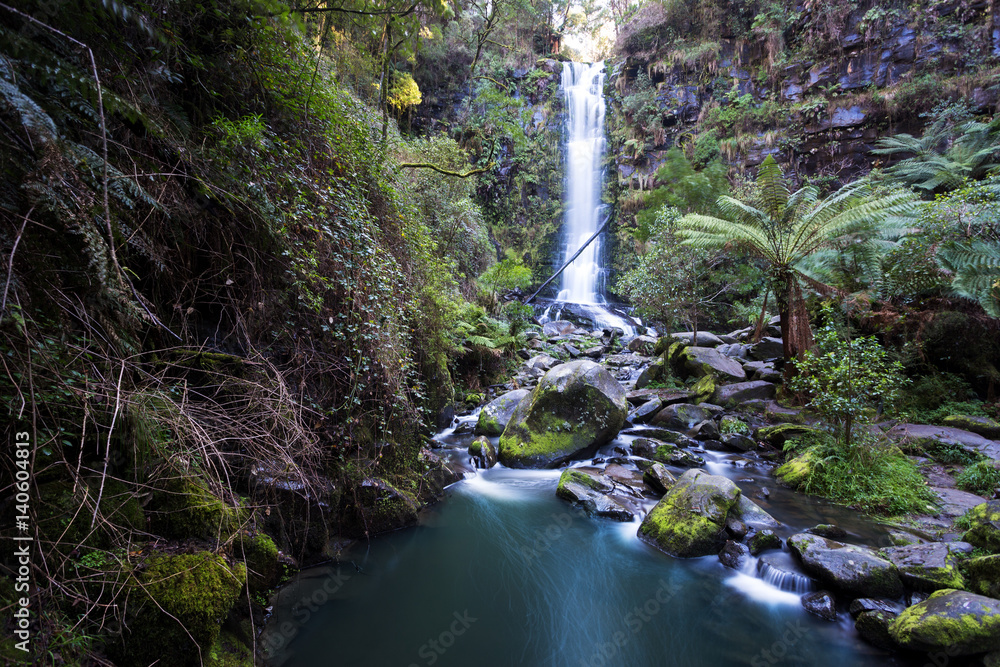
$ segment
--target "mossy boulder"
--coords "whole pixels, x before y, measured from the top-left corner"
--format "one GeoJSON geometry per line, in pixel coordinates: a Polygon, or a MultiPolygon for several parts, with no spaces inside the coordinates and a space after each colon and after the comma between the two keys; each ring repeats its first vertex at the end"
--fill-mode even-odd
{"type": "Polygon", "coordinates": [[[615,437],[624,423],[629,408],[624,390],[606,368],[590,360],[578,360],[555,367],[543,376],[536,388],[518,404],[500,440],[499,460],[506,466],[516,468],[532,468],[555,467],[569,460],[592,452],[615,437]]]}
{"type": "Polygon", "coordinates": [[[475,428],[475,434],[494,437],[502,434],[518,403],[532,392],[527,389],[519,389],[505,393],[484,406],[480,412],[475,428]]]}
{"type": "Polygon", "coordinates": [[[758,439],[766,442],[776,447],[782,447],[788,440],[804,438],[810,438],[817,439],[824,438],[829,439],[829,433],[819,428],[796,424],[785,423],[766,427],[758,428],[756,436],[758,439]]]}
{"type": "Polygon", "coordinates": [[[403,489],[384,479],[375,477],[366,477],[359,482],[354,491],[345,494],[348,500],[343,513],[342,532],[348,536],[374,536],[416,524],[420,505],[414,494],[403,489]]]}
{"type": "Polygon", "coordinates": [[[904,583],[917,590],[928,591],[950,588],[964,588],[964,583],[958,568],[958,560],[946,543],[929,543],[889,548],[882,551],[883,555],[896,566],[904,583]]]}
{"type": "Polygon", "coordinates": [[[699,467],[705,465],[705,459],[682,449],[675,444],[664,442],[651,438],[637,438],[631,443],[632,450],[635,454],[659,463],[679,467],[699,467]]]}
{"type": "Polygon", "coordinates": [[[904,610],[889,626],[890,636],[903,648],[926,652],[947,651],[950,656],[972,655],[1000,650],[1000,600],[958,590],[944,589],[934,593],[925,600],[904,610]]]}
{"type": "Polygon", "coordinates": [[[235,635],[229,632],[223,631],[204,658],[204,667],[254,667],[255,662],[251,649],[235,635]]]}
{"type": "Polygon", "coordinates": [[[148,508],[153,532],[166,537],[178,539],[193,538],[208,539],[212,538],[227,539],[240,525],[241,509],[231,507],[209,490],[199,477],[177,476],[163,482],[154,494],[148,508]]]}
{"type": "Polygon", "coordinates": [[[725,415],[720,419],[719,429],[721,434],[729,434],[750,435],[751,431],[750,427],[743,421],[737,417],[732,415],[725,415]]]}
{"type": "Polygon", "coordinates": [[[259,534],[255,536],[241,535],[235,540],[233,553],[237,556],[242,556],[247,568],[247,578],[248,590],[252,593],[263,592],[271,589],[277,584],[279,575],[279,551],[272,539],[267,534],[259,534]]]}
{"type": "Polygon", "coordinates": [[[990,555],[971,559],[965,562],[962,567],[967,585],[967,589],[972,592],[994,598],[1000,599],[1000,555],[990,555]]]}
{"type": "Polygon", "coordinates": [[[642,389],[654,383],[658,383],[662,382],[670,376],[669,368],[663,359],[656,359],[641,372],[635,383],[634,388],[638,390],[642,389]]]}
{"type": "Polygon", "coordinates": [[[757,556],[765,550],[776,549],[781,549],[782,539],[769,529],[764,529],[755,533],[748,541],[750,552],[753,556],[757,556]]]}
{"type": "Polygon", "coordinates": [[[903,593],[903,585],[896,567],[892,562],[882,558],[868,548],[852,545],[805,533],[798,533],[787,540],[790,550],[799,557],[807,573],[838,590],[855,596],[898,597],[903,593]]]}
{"type": "Polygon", "coordinates": [[[814,450],[810,449],[800,455],[788,461],[776,469],[774,474],[778,480],[792,488],[797,488],[806,482],[812,474],[815,467],[821,460],[818,454],[814,450]]]}
{"type": "Polygon", "coordinates": [[[994,440],[1000,439],[1000,422],[987,417],[962,415],[950,415],[941,420],[943,425],[950,427],[972,432],[994,440]]]}
{"type": "Polygon", "coordinates": [[[484,436],[478,436],[469,446],[468,453],[475,463],[476,467],[486,469],[493,467],[497,462],[497,451],[495,446],[484,436]]]}
{"type": "Polygon", "coordinates": [[[209,552],[175,555],[157,554],[149,559],[130,597],[128,626],[118,663],[128,666],[144,666],[155,663],[163,667],[180,667],[198,663],[199,653],[207,657],[219,637],[222,624],[247,582],[246,566],[241,563],[231,567],[221,556],[209,552]]]}
{"type": "Polygon", "coordinates": [[[674,368],[679,375],[686,377],[690,376],[699,377],[712,376],[720,381],[729,382],[743,382],[747,379],[746,374],[742,366],[738,361],[726,356],[714,348],[693,346],[685,348],[673,363],[674,368]]]}
{"type": "Polygon", "coordinates": [[[727,515],[740,498],[740,491],[732,481],[726,478],[709,474],[702,470],[689,470],[683,474],[644,519],[637,533],[641,540],[671,555],[679,557],[695,557],[717,554],[727,541],[725,528],[727,515]]]}
{"type": "Polygon", "coordinates": [[[746,381],[718,386],[711,400],[716,404],[727,407],[737,406],[749,400],[766,400],[773,399],[776,394],[776,386],[771,382],[760,380],[746,381]]]}
{"type": "Polygon", "coordinates": [[[677,479],[662,463],[655,462],[643,471],[643,482],[655,493],[660,494],[664,494],[676,483],[677,479]]]}
{"type": "Polygon", "coordinates": [[[855,628],[857,632],[863,639],[880,648],[890,650],[898,648],[890,633],[889,628],[896,616],[880,609],[861,612],[855,620],[855,628]]]}
{"type": "Polygon", "coordinates": [[[656,414],[652,420],[652,424],[670,428],[689,429],[706,420],[712,419],[713,415],[710,411],[693,404],[678,403],[666,406],[656,414]]]}
{"type": "Polygon", "coordinates": [[[970,522],[971,526],[963,536],[963,540],[986,550],[991,553],[1000,553],[1000,500],[992,500],[970,509],[965,516],[970,522]]]}
{"type": "Polygon", "coordinates": [[[691,401],[696,404],[708,401],[713,397],[717,389],[716,379],[712,375],[707,375],[696,381],[689,389],[691,401]]]}

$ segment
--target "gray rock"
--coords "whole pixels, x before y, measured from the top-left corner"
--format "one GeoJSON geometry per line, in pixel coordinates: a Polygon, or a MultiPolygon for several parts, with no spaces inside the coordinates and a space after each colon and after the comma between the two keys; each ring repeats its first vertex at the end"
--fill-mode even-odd
{"type": "Polygon", "coordinates": [[[557,359],[547,354],[540,354],[529,359],[523,366],[525,369],[546,372],[558,365],[562,363],[557,359]]]}
{"type": "Polygon", "coordinates": [[[905,649],[927,652],[946,651],[949,656],[971,655],[1000,650],[1000,600],[956,590],[939,590],[925,600],[906,609],[890,623],[889,632],[892,639],[905,649]]]}
{"type": "Polygon", "coordinates": [[[658,359],[644,368],[635,382],[635,389],[639,390],[644,388],[651,383],[658,382],[669,375],[666,363],[663,359],[658,359]]]}
{"type": "Polygon", "coordinates": [[[731,514],[735,516],[748,525],[755,528],[774,528],[783,525],[758,505],[744,495],[742,495],[732,509],[731,514]]]}
{"type": "Polygon", "coordinates": [[[718,555],[719,560],[727,567],[738,570],[741,569],[749,552],[748,548],[744,545],[738,542],[732,540],[728,540],[718,555]]]}
{"type": "Polygon", "coordinates": [[[709,419],[698,423],[692,430],[691,435],[699,440],[710,440],[718,438],[720,434],[718,426],[713,420],[709,419]]]}
{"type": "Polygon", "coordinates": [[[736,342],[721,345],[716,348],[720,353],[728,357],[741,360],[747,358],[748,352],[747,346],[736,342]]]}
{"type": "Polygon", "coordinates": [[[933,450],[935,445],[957,446],[971,453],[977,453],[992,459],[1000,459],[1000,442],[988,439],[978,434],[956,428],[927,425],[902,423],[895,426],[887,432],[888,437],[906,446],[933,450]]]}
{"type": "Polygon", "coordinates": [[[579,506],[592,515],[627,522],[632,521],[634,513],[616,500],[607,494],[615,489],[615,484],[597,472],[571,468],[564,471],[560,478],[556,493],[557,497],[570,502],[579,506]]]}
{"type": "Polygon", "coordinates": [[[746,536],[749,531],[749,527],[731,512],[726,521],[726,531],[731,537],[737,540],[741,540],[746,536]]]}
{"type": "Polygon", "coordinates": [[[704,459],[679,448],[677,445],[648,438],[638,438],[632,442],[632,449],[635,454],[663,464],[679,467],[699,467],[704,465],[704,459]]]}
{"type": "Polygon", "coordinates": [[[633,352],[646,356],[652,356],[658,339],[648,336],[637,336],[628,343],[627,349],[633,352]]]}
{"type": "Polygon", "coordinates": [[[783,358],[783,343],[781,338],[767,337],[763,337],[760,342],[749,346],[748,355],[751,359],[758,360],[766,360],[783,358]]]}
{"type": "Polygon", "coordinates": [[[897,597],[903,593],[903,586],[896,567],[867,548],[851,545],[800,532],[788,539],[789,548],[800,558],[806,571],[839,590],[859,596],[874,596],[897,597]]]}
{"type": "Polygon", "coordinates": [[[746,382],[742,382],[718,386],[712,398],[713,402],[723,406],[731,406],[741,404],[749,400],[766,400],[773,399],[776,394],[776,386],[770,382],[757,380],[746,382]]]}
{"type": "Polygon", "coordinates": [[[695,345],[705,347],[716,347],[725,343],[724,341],[714,334],[700,330],[695,341],[695,332],[683,332],[671,333],[670,337],[680,342],[690,345],[695,345]]]}
{"type": "Polygon", "coordinates": [[[589,453],[614,438],[624,422],[628,407],[623,388],[604,367],[590,360],[577,360],[556,367],[546,373],[534,390],[517,405],[500,439],[499,461],[509,467],[554,467],[574,457],[589,453]]]}
{"type": "Polygon", "coordinates": [[[581,356],[581,351],[570,343],[563,343],[562,348],[571,359],[577,358],[581,356]]]}
{"type": "Polygon", "coordinates": [[[987,417],[959,415],[946,416],[943,420],[945,426],[959,429],[975,433],[987,438],[995,440],[1000,439],[1000,422],[987,417]]]}
{"type": "Polygon", "coordinates": [[[992,500],[976,506],[970,510],[967,516],[971,523],[970,527],[963,536],[963,540],[975,546],[980,547],[991,553],[1000,553],[1000,500],[992,500]]]}
{"type": "Polygon", "coordinates": [[[805,594],[801,599],[802,606],[809,612],[828,621],[835,621],[837,616],[835,599],[832,593],[822,590],[805,594]]]}
{"type": "Polygon", "coordinates": [[[603,345],[599,345],[588,348],[583,351],[583,355],[589,358],[596,359],[601,357],[605,353],[607,348],[603,345]]]}
{"type": "Polygon", "coordinates": [[[685,403],[690,402],[691,393],[683,390],[656,388],[645,388],[627,392],[626,397],[628,401],[634,405],[639,405],[654,399],[659,399],[663,406],[678,403],[685,403]]]}
{"type": "Polygon", "coordinates": [[[728,449],[736,451],[745,452],[756,450],[757,443],[749,437],[741,434],[730,433],[722,436],[721,441],[728,449]]]}
{"type": "Polygon", "coordinates": [[[498,436],[502,434],[518,403],[531,392],[526,389],[520,389],[507,392],[492,401],[482,408],[474,430],[477,435],[498,436]]]}
{"type": "Polygon", "coordinates": [[[862,613],[870,611],[882,611],[893,616],[897,615],[901,609],[894,603],[884,600],[872,598],[857,598],[850,603],[849,610],[850,615],[855,618],[862,613]]]}
{"type": "Polygon", "coordinates": [[[733,382],[741,382],[746,380],[746,375],[741,364],[733,359],[722,354],[713,348],[703,347],[688,347],[681,352],[678,359],[683,371],[687,374],[702,377],[710,375],[722,381],[733,382]]]}
{"type": "Polygon", "coordinates": [[[677,482],[676,477],[668,471],[664,465],[655,461],[651,466],[646,469],[643,474],[643,481],[655,492],[659,494],[664,494],[677,482]]]}
{"type": "Polygon", "coordinates": [[[897,568],[904,583],[917,590],[932,591],[947,588],[964,588],[964,582],[958,570],[958,561],[946,543],[929,543],[916,545],[893,547],[881,551],[897,568]]]}
{"type": "Polygon", "coordinates": [[[685,429],[689,429],[700,423],[712,418],[711,412],[697,405],[680,403],[666,406],[651,420],[654,425],[664,426],[685,429]]]}
{"type": "Polygon", "coordinates": [[[840,540],[847,537],[847,532],[843,529],[833,524],[819,524],[807,529],[804,532],[814,535],[816,535],[830,539],[840,540]]]}
{"type": "Polygon", "coordinates": [[[543,335],[549,338],[568,334],[572,333],[576,330],[576,326],[572,322],[560,320],[547,322],[543,326],[543,335]]]}
{"type": "Polygon", "coordinates": [[[628,421],[634,423],[645,423],[649,421],[662,409],[663,405],[662,401],[658,398],[655,398],[637,407],[630,412],[628,416],[628,421]]]}

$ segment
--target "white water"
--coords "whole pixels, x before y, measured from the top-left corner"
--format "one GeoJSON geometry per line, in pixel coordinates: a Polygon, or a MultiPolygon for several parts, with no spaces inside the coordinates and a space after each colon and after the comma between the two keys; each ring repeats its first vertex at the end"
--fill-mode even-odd
{"type": "MultiPolygon", "coordinates": [[[[567,113],[566,195],[564,263],[597,231],[602,221],[601,187],[602,183],[601,164],[605,147],[604,121],[605,117],[604,84],[604,61],[592,64],[564,62],[561,82],[567,113]]],[[[600,237],[592,243],[564,270],[558,300],[584,304],[604,303],[597,281],[603,271],[600,265],[600,237]]]]}

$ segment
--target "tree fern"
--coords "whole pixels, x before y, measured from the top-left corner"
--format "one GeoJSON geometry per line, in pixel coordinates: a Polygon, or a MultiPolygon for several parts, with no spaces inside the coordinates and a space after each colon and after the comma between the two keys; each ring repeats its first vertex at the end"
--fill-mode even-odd
{"type": "Polygon", "coordinates": [[[957,244],[939,252],[937,257],[940,264],[953,274],[952,288],[957,295],[977,301],[991,317],[1000,317],[1000,246],[977,239],[965,244],[957,244]]]}

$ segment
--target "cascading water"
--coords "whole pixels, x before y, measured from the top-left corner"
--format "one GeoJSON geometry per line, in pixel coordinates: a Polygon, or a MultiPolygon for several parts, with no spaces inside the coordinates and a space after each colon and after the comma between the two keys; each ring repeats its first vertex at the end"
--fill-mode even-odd
{"type": "Polygon", "coordinates": [[[605,269],[602,265],[602,248],[600,236],[587,244],[604,222],[605,208],[601,201],[602,185],[602,164],[606,142],[605,136],[604,61],[592,64],[571,62],[563,63],[561,83],[566,109],[566,144],[564,244],[563,264],[580,251],[579,255],[564,269],[557,301],[580,305],[574,311],[593,320],[598,326],[617,327],[629,334],[634,333],[634,323],[616,315],[603,306],[606,302],[604,296],[605,269]]]}
{"type": "MultiPolygon", "coordinates": [[[[567,117],[565,245],[564,263],[599,229],[603,207],[601,203],[602,170],[601,165],[605,146],[604,123],[605,113],[604,88],[604,62],[591,64],[564,62],[561,82],[565,100],[567,117]]],[[[561,289],[558,296],[559,300],[582,304],[603,303],[600,280],[603,274],[600,264],[600,237],[588,246],[563,272],[561,289]]]]}

